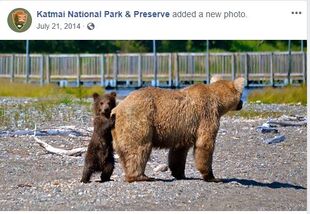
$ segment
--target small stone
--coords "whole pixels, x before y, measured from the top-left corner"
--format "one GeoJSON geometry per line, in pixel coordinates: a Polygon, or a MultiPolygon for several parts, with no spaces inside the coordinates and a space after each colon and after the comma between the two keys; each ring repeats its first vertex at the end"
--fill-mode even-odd
{"type": "Polygon", "coordinates": [[[168,166],[165,164],[161,164],[159,165],[152,170],[155,172],[164,172],[168,170],[168,166]]]}
{"type": "Polygon", "coordinates": [[[60,181],[59,180],[55,180],[51,183],[56,186],[60,185],[60,181]]]}

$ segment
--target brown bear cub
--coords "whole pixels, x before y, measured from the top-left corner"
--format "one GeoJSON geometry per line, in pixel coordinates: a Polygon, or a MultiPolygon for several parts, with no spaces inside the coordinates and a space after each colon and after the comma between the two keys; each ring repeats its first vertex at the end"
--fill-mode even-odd
{"type": "Polygon", "coordinates": [[[94,127],[94,130],[86,153],[84,167],[81,182],[85,183],[89,182],[92,174],[93,173],[98,171],[101,172],[101,182],[109,181],[114,169],[114,160],[113,151],[111,130],[114,126],[115,118],[110,117],[111,110],[116,106],[116,93],[112,91],[112,93],[99,96],[101,95],[94,93],[93,96],[94,102],[93,107],[95,115],[93,123],[94,127]]]}
{"type": "Polygon", "coordinates": [[[188,150],[193,146],[196,167],[201,174],[204,180],[210,182],[219,182],[221,180],[214,177],[212,166],[212,161],[216,138],[220,123],[220,118],[229,111],[240,110],[242,106],[241,96],[243,91],[244,78],[238,78],[233,81],[221,80],[213,77],[211,85],[200,84],[196,84],[180,90],[168,90],[151,87],[141,89],[133,92],[128,96],[116,107],[112,111],[112,115],[115,115],[115,126],[112,130],[113,142],[113,147],[119,156],[122,167],[125,173],[125,180],[129,182],[138,181],[147,181],[154,180],[145,175],[146,164],[153,148],[164,148],[169,149],[168,160],[168,164],[172,174],[177,179],[181,179],[185,178],[185,166],[188,150]]]}

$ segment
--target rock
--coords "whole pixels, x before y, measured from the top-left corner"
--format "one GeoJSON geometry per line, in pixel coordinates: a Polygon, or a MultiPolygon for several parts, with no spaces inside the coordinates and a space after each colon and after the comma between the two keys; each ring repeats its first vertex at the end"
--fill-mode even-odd
{"type": "Polygon", "coordinates": [[[256,128],[256,130],[262,133],[278,133],[278,130],[275,128],[273,128],[269,127],[271,128],[268,127],[260,126],[256,128]]]}
{"type": "Polygon", "coordinates": [[[59,180],[55,180],[51,183],[56,186],[60,185],[60,181],[59,180]]]}
{"type": "Polygon", "coordinates": [[[264,141],[264,143],[269,144],[274,144],[279,143],[285,140],[285,136],[283,135],[280,135],[276,136],[273,138],[268,139],[264,141]]]}
{"type": "Polygon", "coordinates": [[[165,164],[161,164],[159,165],[152,170],[155,172],[164,172],[168,170],[168,166],[165,164]]]}

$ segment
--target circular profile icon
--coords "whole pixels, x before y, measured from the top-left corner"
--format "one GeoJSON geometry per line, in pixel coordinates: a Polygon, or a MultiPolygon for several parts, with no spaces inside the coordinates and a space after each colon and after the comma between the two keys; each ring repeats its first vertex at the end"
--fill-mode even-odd
{"type": "Polygon", "coordinates": [[[17,32],[24,32],[30,28],[32,22],[32,18],[29,12],[25,9],[21,8],[17,8],[17,9],[12,10],[9,14],[7,19],[9,27],[14,31],[17,32]]]}

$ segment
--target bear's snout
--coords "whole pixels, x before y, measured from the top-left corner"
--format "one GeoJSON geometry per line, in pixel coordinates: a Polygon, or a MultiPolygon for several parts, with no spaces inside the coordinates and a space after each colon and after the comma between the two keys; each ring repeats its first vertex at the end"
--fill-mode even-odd
{"type": "Polygon", "coordinates": [[[243,105],[243,101],[241,99],[237,106],[237,109],[235,110],[241,110],[243,105]]]}
{"type": "Polygon", "coordinates": [[[109,115],[111,110],[109,105],[105,103],[106,104],[101,104],[100,108],[99,109],[99,113],[103,115],[109,115]]]}

